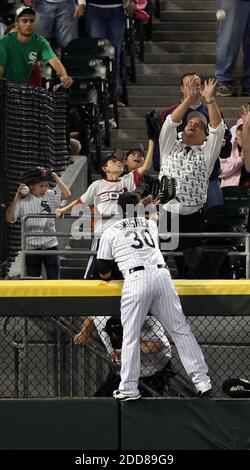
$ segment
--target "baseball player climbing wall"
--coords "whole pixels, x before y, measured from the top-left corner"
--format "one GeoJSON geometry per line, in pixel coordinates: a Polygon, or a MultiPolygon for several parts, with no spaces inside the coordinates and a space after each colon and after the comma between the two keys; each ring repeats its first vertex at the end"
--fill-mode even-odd
{"type": "Polygon", "coordinates": [[[123,328],[122,364],[121,373],[121,382],[118,391],[114,392],[114,397],[121,400],[136,399],[140,398],[138,387],[138,381],[140,370],[140,331],[146,315],[149,311],[156,317],[171,336],[177,348],[180,358],[187,373],[190,377],[200,395],[211,390],[210,380],[207,374],[208,370],[201,349],[192,333],[183,313],[180,301],[173,284],[170,275],[158,246],[158,231],[155,222],[142,217],[122,219],[104,232],[101,238],[97,256],[101,273],[108,273],[108,260],[115,260],[125,279],[122,293],[121,306],[121,317],[123,328]]]}

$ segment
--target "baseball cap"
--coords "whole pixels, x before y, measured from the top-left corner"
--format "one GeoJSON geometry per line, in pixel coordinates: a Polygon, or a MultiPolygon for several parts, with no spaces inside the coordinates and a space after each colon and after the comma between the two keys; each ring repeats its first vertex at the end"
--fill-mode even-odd
{"type": "Polygon", "coordinates": [[[124,153],[122,149],[120,148],[116,148],[113,152],[114,156],[122,162],[124,159],[124,153]]]}
{"type": "Polygon", "coordinates": [[[26,184],[26,185],[39,183],[45,181],[50,181],[51,179],[51,175],[52,171],[50,169],[42,167],[34,167],[26,170],[22,173],[21,182],[26,184]]]}
{"type": "Polygon", "coordinates": [[[120,160],[114,152],[108,155],[104,158],[101,161],[99,166],[99,170],[103,177],[106,177],[106,175],[102,168],[103,168],[104,164],[105,166],[107,162],[111,160],[115,160],[120,161],[120,160]]]}
{"type": "Polygon", "coordinates": [[[236,129],[237,129],[241,126],[243,125],[243,119],[241,118],[239,118],[236,124],[236,129]]]}
{"type": "Polygon", "coordinates": [[[101,168],[110,160],[120,160],[116,154],[114,153],[112,153],[108,155],[101,160],[100,164],[100,168],[101,168]]]}
{"type": "Polygon", "coordinates": [[[137,150],[141,152],[144,157],[145,155],[145,151],[144,147],[142,143],[134,143],[131,147],[129,151],[126,153],[125,158],[126,159],[133,151],[137,150]]]}
{"type": "Polygon", "coordinates": [[[208,123],[208,121],[205,115],[202,113],[198,111],[193,111],[189,113],[187,117],[187,123],[188,123],[190,119],[195,118],[199,118],[204,124],[207,129],[208,123]]]}
{"type": "Polygon", "coordinates": [[[24,5],[20,7],[16,10],[15,19],[16,17],[16,19],[20,17],[25,14],[33,14],[34,16],[36,15],[35,10],[31,7],[29,7],[24,5]]]}

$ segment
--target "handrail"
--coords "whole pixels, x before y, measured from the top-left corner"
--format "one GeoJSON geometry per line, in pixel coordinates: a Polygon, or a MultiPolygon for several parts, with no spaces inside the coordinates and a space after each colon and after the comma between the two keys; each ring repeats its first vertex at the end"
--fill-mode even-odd
{"type": "MultiPolygon", "coordinates": [[[[200,232],[176,233],[169,233],[169,238],[171,237],[178,236],[182,238],[245,238],[245,250],[240,252],[232,251],[227,251],[227,256],[232,256],[237,254],[237,256],[245,256],[246,260],[246,279],[250,279],[250,233],[246,232],[200,232]]],[[[21,277],[25,277],[25,255],[31,252],[31,250],[27,250],[25,242],[28,237],[49,235],[47,236],[66,237],[72,236],[70,232],[51,232],[47,231],[39,232],[32,232],[26,231],[26,221],[32,218],[56,218],[55,214],[26,214],[21,221],[21,249],[22,253],[21,272],[21,277]]],[[[78,250],[72,249],[72,253],[84,255],[86,254],[94,255],[98,252],[90,249],[84,249],[78,250]]],[[[32,250],[32,255],[41,255],[41,253],[45,255],[54,255],[55,253],[50,250],[32,250]]],[[[183,251],[168,251],[161,250],[163,255],[183,256],[183,251]]],[[[63,250],[57,250],[57,255],[62,255],[69,254],[69,250],[61,249],[63,250]]],[[[75,216],[68,214],[64,218],[75,220],[79,219],[79,215],[75,216]]],[[[166,238],[166,233],[159,233],[160,238],[166,238]]],[[[85,220],[89,217],[84,215],[85,220]]]]}

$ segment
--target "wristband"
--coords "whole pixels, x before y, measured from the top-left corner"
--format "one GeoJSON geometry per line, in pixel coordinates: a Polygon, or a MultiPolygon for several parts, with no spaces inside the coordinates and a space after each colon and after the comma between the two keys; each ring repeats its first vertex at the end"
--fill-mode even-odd
{"type": "Polygon", "coordinates": [[[206,105],[207,104],[209,104],[215,101],[215,98],[213,98],[209,101],[207,101],[205,100],[206,105]]]}

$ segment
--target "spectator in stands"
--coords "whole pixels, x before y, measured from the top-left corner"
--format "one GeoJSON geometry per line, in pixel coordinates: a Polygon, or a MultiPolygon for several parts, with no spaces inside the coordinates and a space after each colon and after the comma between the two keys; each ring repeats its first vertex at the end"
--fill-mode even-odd
{"type": "MultiPolygon", "coordinates": [[[[167,212],[175,212],[178,207],[180,232],[200,232],[202,220],[201,211],[206,199],[209,177],[213,169],[215,162],[219,155],[224,135],[224,124],[218,107],[213,96],[216,83],[212,78],[205,82],[202,92],[199,83],[195,78],[189,83],[187,97],[167,117],[162,127],[159,139],[161,162],[160,178],[165,175],[175,178],[176,182],[176,200],[171,201],[164,206],[167,212]],[[206,117],[202,113],[195,111],[189,113],[181,141],[177,137],[177,129],[187,111],[202,93],[208,107],[209,123],[208,130],[206,117]]],[[[199,240],[182,239],[179,245],[180,249],[189,250],[200,244],[199,240]]],[[[176,261],[180,277],[187,277],[187,273],[178,264],[178,257],[176,261]]],[[[189,278],[194,276],[194,259],[192,259],[192,266],[189,265],[189,278]]],[[[194,253],[189,251],[189,255],[194,253]]]]}
{"type": "Polygon", "coordinates": [[[230,186],[250,186],[250,174],[246,170],[244,162],[244,158],[242,144],[242,139],[243,119],[241,118],[237,120],[236,129],[236,136],[233,142],[232,152],[229,158],[221,160],[221,172],[220,176],[221,182],[221,187],[230,186]]]}
{"type": "MultiPolygon", "coordinates": [[[[15,223],[18,219],[21,220],[26,214],[50,214],[55,212],[56,208],[71,196],[70,191],[58,175],[42,167],[34,167],[25,171],[22,177],[22,182],[19,186],[12,202],[6,212],[6,219],[8,223],[15,223]],[[56,189],[49,189],[49,181],[54,181],[57,185],[56,189]]],[[[44,265],[48,279],[59,279],[59,258],[56,252],[58,246],[58,242],[55,233],[55,220],[52,218],[32,218],[27,221],[27,230],[38,232],[49,231],[52,235],[34,236],[26,238],[26,247],[30,250],[51,250],[56,253],[52,255],[35,255],[29,254],[25,256],[27,276],[33,277],[37,277],[41,276],[42,264],[44,265]]]]}
{"type": "MultiPolygon", "coordinates": [[[[154,393],[162,395],[169,385],[169,379],[175,374],[171,369],[171,347],[162,327],[158,320],[151,316],[147,317],[142,327],[140,341],[141,369],[140,374],[139,389],[142,396],[154,396],[154,393]]],[[[91,336],[94,325],[107,351],[109,359],[117,366],[121,366],[122,330],[121,319],[109,317],[99,317],[88,317],[84,319],[81,330],[74,338],[74,344],[81,346],[91,343],[91,336]],[[112,330],[114,333],[112,337],[112,330]]],[[[107,397],[112,396],[114,390],[118,388],[120,380],[119,368],[112,367],[105,380],[94,394],[94,396],[103,396],[107,397]]]]}
{"type": "MultiPolygon", "coordinates": [[[[35,64],[27,84],[31,86],[38,87],[42,87],[42,74],[40,62],[36,62],[36,64],[35,64]]],[[[5,31],[5,35],[11,33],[17,32],[16,24],[14,23],[7,27],[5,31]]]]}
{"type": "MultiPolygon", "coordinates": [[[[223,199],[222,192],[220,188],[220,182],[219,178],[220,170],[220,162],[219,157],[215,162],[213,170],[210,176],[207,196],[204,208],[206,210],[213,206],[223,204],[223,199]]],[[[177,133],[181,133],[184,129],[187,123],[187,117],[191,111],[197,111],[205,115],[208,120],[208,105],[202,101],[201,94],[197,94],[196,98],[183,117],[181,122],[177,129],[177,133]]],[[[181,79],[181,92],[185,101],[189,94],[189,85],[191,80],[195,79],[199,89],[202,90],[202,84],[200,76],[194,72],[188,72],[183,75],[181,79]]],[[[224,140],[221,148],[220,155],[221,158],[225,158],[229,156],[232,148],[231,141],[231,134],[226,122],[225,125],[225,129],[224,140]]],[[[160,169],[160,160],[159,147],[156,144],[154,154],[154,169],[159,172],[160,169]]],[[[179,104],[174,105],[169,107],[164,110],[162,117],[163,123],[166,118],[179,104]]]]}
{"type": "MultiPolygon", "coordinates": [[[[135,143],[131,145],[130,151],[129,149],[125,155],[124,164],[125,170],[129,173],[139,168],[143,165],[145,158],[145,150],[142,143],[135,143]]],[[[143,178],[142,185],[136,191],[143,197],[145,197],[152,193],[152,187],[155,180],[152,176],[145,174],[143,178]]]]}
{"type": "Polygon", "coordinates": [[[123,162],[124,158],[124,151],[120,148],[119,147],[115,149],[114,152],[113,152],[120,161],[123,162]]]}
{"type": "Polygon", "coordinates": [[[224,20],[220,21],[218,25],[216,48],[216,66],[215,75],[218,82],[217,87],[216,95],[226,97],[235,96],[236,92],[233,80],[233,74],[241,46],[243,46],[244,60],[243,58],[244,75],[242,82],[242,96],[250,96],[250,50],[249,46],[250,38],[250,0],[216,0],[216,8],[224,10],[226,14],[224,20]]]}
{"type": "MultiPolygon", "coordinates": [[[[85,28],[88,36],[94,38],[105,38],[109,40],[116,51],[116,69],[117,91],[118,98],[121,94],[120,89],[120,63],[121,53],[125,30],[126,22],[126,17],[124,12],[123,3],[121,0],[86,0],[87,5],[85,19],[85,28]]],[[[124,106],[124,104],[119,100],[117,105],[124,106]]]]}
{"type": "Polygon", "coordinates": [[[244,161],[245,167],[247,172],[250,172],[250,112],[249,105],[244,111],[243,115],[242,116],[243,122],[242,143],[244,157],[244,161]]]}
{"type": "MultiPolygon", "coordinates": [[[[244,106],[243,104],[239,111],[238,118],[238,119],[242,118],[242,116],[244,113],[245,108],[248,108],[248,103],[244,103],[246,104],[244,106]]],[[[232,137],[232,143],[233,141],[236,137],[236,125],[237,123],[233,125],[230,129],[230,130],[232,137]]]]}
{"type": "Polygon", "coordinates": [[[78,19],[84,15],[85,7],[85,0],[61,0],[24,0],[24,4],[35,9],[37,20],[37,32],[49,40],[55,38],[57,46],[64,49],[72,40],[78,38],[78,19]]]}
{"type": "MultiPolygon", "coordinates": [[[[123,172],[123,165],[117,156],[113,153],[107,156],[101,163],[101,171],[103,179],[94,181],[88,188],[86,192],[79,198],[75,200],[65,207],[56,209],[56,214],[57,218],[62,218],[67,211],[71,210],[75,206],[79,204],[89,206],[94,209],[94,238],[90,249],[95,250],[98,248],[99,240],[103,230],[104,230],[113,224],[115,216],[119,214],[118,201],[119,194],[128,191],[133,191],[141,185],[141,177],[151,168],[154,142],[149,140],[147,155],[143,164],[140,168],[136,169],[130,173],[120,177],[123,172]]],[[[85,274],[85,279],[94,279],[98,278],[98,272],[96,266],[96,256],[91,256],[85,274]]],[[[121,276],[114,266],[115,278],[120,279],[121,276]]]]}
{"type": "Polygon", "coordinates": [[[3,19],[2,18],[1,16],[0,19],[0,37],[4,35],[7,27],[3,19]]]}
{"type": "Polygon", "coordinates": [[[57,217],[62,218],[64,214],[78,204],[85,204],[91,206],[95,205],[95,210],[104,218],[97,223],[95,234],[97,236],[101,234],[103,229],[105,229],[113,223],[112,218],[116,213],[118,197],[119,193],[123,193],[125,191],[132,191],[141,185],[141,177],[151,168],[154,143],[153,141],[149,140],[148,151],[144,163],[140,168],[136,169],[130,173],[120,177],[123,172],[123,165],[117,156],[113,153],[104,158],[101,163],[101,171],[103,179],[94,181],[83,195],[65,207],[56,211],[57,217]],[[109,217],[110,221],[107,222],[109,217]]]}
{"type": "Polygon", "coordinates": [[[145,150],[142,144],[140,143],[134,143],[127,152],[125,156],[124,165],[128,172],[128,173],[138,168],[143,164],[145,157],[145,150]]]}
{"type": "Polygon", "coordinates": [[[80,141],[78,139],[71,137],[70,138],[70,154],[71,156],[80,155],[80,152],[82,147],[80,141]]]}
{"type": "Polygon", "coordinates": [[[60,60],[56,56],[49,44],[43,37],[35,33],[36,22],[35,11],[31,8],[23,6],[16,10],[16,26],[17,32],[10,33],[0,39],[0,78],[3,77],[13,83],[22,84],[27,84],[33,71],[37,61],[41,60],[50,64],[60,78],[61,83],[64,88],[70,88],[73,82],[72,78],[68,76],[66,71],[60,60]]]}
{"type": "MultiPolygon", "coordinates": [[[[242,116],[243,120],[243,121],[242,144],[244,157],[244,161],[245,167],[247,172],[250,173],[250,111],[249,106],[246,108],[244,108],[244,112],[242,116]]],[[[250,232],[250,210],[248,216],[247,231],[250,232]]]]}

